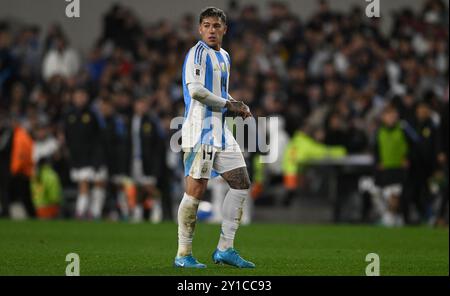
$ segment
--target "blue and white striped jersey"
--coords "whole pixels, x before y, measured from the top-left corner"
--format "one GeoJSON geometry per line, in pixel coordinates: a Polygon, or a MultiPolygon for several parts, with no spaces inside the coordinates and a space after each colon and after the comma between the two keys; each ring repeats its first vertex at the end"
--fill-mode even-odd
{"type": "Polygon", "coordinates": [[[196,45],[192,47],[186,56],[183,67],[182,78],[185,107],[184,122],[182,128],[182,148],[192,148],[198,143],[211,145],[223,149],[231,142],[232,135],[225,123],[225,117],[226,107],[219,110],[214,110],[210,107],[192,98],[189,93],[188,88],[188,83],[199,83],[214,94],[228,100],[228,90],[230,67],[230,58],[228,53],[223,48],[219,51],[212,49],[204,41],[199,41],[196,45]]]}

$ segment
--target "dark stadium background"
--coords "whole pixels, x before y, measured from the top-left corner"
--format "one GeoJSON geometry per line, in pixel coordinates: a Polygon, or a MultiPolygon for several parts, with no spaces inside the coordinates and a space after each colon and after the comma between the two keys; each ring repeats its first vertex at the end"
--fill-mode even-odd
{"type": "MultiPolygon", "coordinates": [[[[289,137],[298,129],[304,129],[321,143],[344,146],[350,155],[366,155],[362,166],[353,164],[353,159],[335,166],[317,165],[306,171],[293,197],[286,193],[282,181],[281,160],[266,170],[262,181],[265,185],[263,194],[256,196],[252,219],[265,221],[318,222],[332,221],[374,222],[377,218],[368,199],[361,190],[361,177],[375,174],[371,159],[376,142],[375,133],[380,124],[381,111],[385,104],[392,102],[403,120],[413,129],[420,130],[414,109],[418,103],[425,102],[430,111],[435,131],[433,143],[410,143],[410,161],[407,171],[406,189],[418,179],[447,178],[446,149],[448,145],[448,9],[443,1],[381,1],[381,19],[365,17],[365,1],[331,1],[321,5],[319,1],[264,2],[240,1],[214,1],[207,4],[223,7],[229,16],[229,29],[224,46],[232,54],[233,66],[230,87],[231,94],[249,104],[256,116],[279,116],[289,137]],[[432,167],[425,175],[415,174],[422,165],[421,161],[432,167]]],[[[168,127],[171,118],[183,114],[183,103],[180,82],[182,61],[187,50],[196,42],[197,12],[206,5],[201,1],[194,1],[188,5],[168,1],[154,6],[152,1],[130,1],[118,3],[111,1],[81,2],[80,18],[68,18],[65,13],[66,2],[2,1],[0,11],[2,44],[1,109],[26,128],[33,138],[42,120],[61,144],[51,162],[62,181],[63,191],[60,215],[69,219],[73,213],[70,203],[74,197],[74,184],[70,182],[66,148],[62,138],[62,120],[69,103],[72,90],[79,85],[87,90],[92,104],[102,96],[110,96],[116,102],[143,98],[150,103],[150,112],[157,118],[164,133],[160,140],[167,144],[172,132],[168,127]],[[60,78],[44,77],[44,60],[58,35],[64,36],[69,48],[75,50],[78,65],[73,66],[76,74],[60,78]]],[[[163,191],[164,219],[173,219],[173,210],[180,198],[180,162],[162,164],[159,189],[163,191]]],[[[444,192],[446,184],[412,199],[413,192],[406,192],[406,207],[420,199],[422,216],[415,222],[429,222],[446,216],[444,192]]],[[[113,197],[108,196],[105,212],[114,210],[113,197]]],[[[248,154],[250,172],[254,174],[253,155],[248,154]]]]}
{"type": "MultiPolygon", "coordinates": [[[[157,131],[150,146],[156,149],[151,159],[157,169],[155,190],[150,198],[135,196],[132,177],[125,183],[128,213],[121,212],[112,176],[106,182],[107,196],[100,220],[105,221],[154,223],[175,222],[177,208],[184,192],[182,154],[171,151],[170,138],[177,131],[170,129],[170,120],[184,113],[181,79],[182,64],[186,53],[198,40],[197,27],[199,11],[206,6],[218,6],[227,13],[228,29],[223,46],[231,55],[230,95],[249,105],[255,117],[277,117],[283,125],[269,132],[278,134],[280,153],[276,163],[262,165],[258,160],[261,153],[244,153],[252,181],[251,195],[244,214],[244,225],[264,223],[315,224],[362,224],[385,227],[421,226],[417,233],[408,231],[408,238],[423,239],[419,231],[448,227],[448,107],[449,85],[448,62],[448,0],[380,0],[381,18],[368,18],[365,13],[368,2],[363,0],[241,1],[108,1],[81,1],[80,18],[68,18],[65,13],[68,3],[62,0],[16,1],[0,1],[0,211],[5,231],[15,230],[14,220],[86,220],[94,225],[93,217],[75,217],[77,186],[70,180],[70,156],[64,134],[66,118],[74,91],[81,89],[87,92],[90,106],[98,107],[103,98],[111,102],[116,115],[129,124],[135,101],[146,101],[157,131]],[[398,166],[386,167],[379,155],[387,152],[389,159],[399,157],[389,141],[393,129],[401,135],[401,143],[407,150],[398,166]],[[60,41],[73,58],[67,67],[47,60],[60,41]],[[57,148],[43,147],[45,156],[35,161],[30,147],[50,138],[57,148]],[[394,128],[383,126],[383,113],[396,112],[399,118],[394,128]],[[16,135],[20,144],[21,154],[13,154],[12,141],[16,135]],[[299,134],[308,138],[312,146],[297,146],[299,134]],[[57,176],[46,184],[37,172],[57,176]],[[137,219],[133,211],[139,204],[144,210],[137,219]]],[[[214,198],[223,194],[224,184],[212,181],[197,218],[207,222],[221,222],[215,215],[214,198]]],[[[423,272],[433,274],[442,270],[442,259],[437,272],[431,263],[423,272]]],[[[448,252],[448,231],[441,234],[432,233],[433,238],[447,236],[444,246],[448,252]]],[[[176,238],[175,227],[163,223],[162,227],[172,230],[176,238]]],[[[92,269],[93,274],[118,272],[92,269]]],[[[101,223],[90,230],[103,233],[101,223]]],[[[422,268],[413,267],[407,272],[415,274],[422,268]]],[[[343,237],[352,237],[352,232],[343,230],[343,237]]],[[[120,157],[108,160],[113,164],[121,161],[120,157]]],[[[360,229],[358,238],[364,237],[365,229],[360,229]]],[[[286,269],[286,273],[296,274],[296,269],[286,269]]],[[[334,270],[323,272],[339,273],[339,264],[334,270]]],[[[125,234],[129,226],[119,225],[125,234]]],[[[400,267],[391,273],[403,274],[400,267]]],[[[162,270],[160,274],[170,274],[172,270],[162,270]]],[[[105,142],[102,149],[112,148],[105,142]]],[[[334,227],[324,231],[333,234],[334,227]]],[[[312,268],[310,274],[321,274],[312,268]]],[[[21,232],[28,227],[18,225],[21,232]]]]}

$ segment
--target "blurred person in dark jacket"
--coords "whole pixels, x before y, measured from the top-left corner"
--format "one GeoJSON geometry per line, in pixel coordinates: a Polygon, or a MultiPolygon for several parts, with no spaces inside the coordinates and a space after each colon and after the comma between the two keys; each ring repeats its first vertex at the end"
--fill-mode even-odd
{"type": "Polygon", "coordinates": [[[126,196],[126,187],[129,182],[127,176],[130,175],[129,169],[130,141],[128,127],[122,117],[117,114],[110,97],[103,97],[97,102],[96,109],[96,114],[100,129],[101,139],[101,148],[103,157],[104,157],[111,183],[113,186],[112,191],[116,194],[114,200],[116,201],[121,214],[124,219],[128,219],[128,200],[126,196]]]}
{"type": "Polygon", "coordinates": [[[326,121],[326,126],[325,133],[326,131],[325,140],[325,144],[330,145],[342,145],[342,146],[346,145],[348,137],[343,119],[337,112],[332,112],[329,116],[326,121]]]}
{"type": "Polygon", "coordinates": [[[158,197],[157,183],[159,174],[159,162],[162,154],[160,150],[163,142],[159,134],[157,121],[153,116],[149,114],[149,102],[144,98],[139,98],[134,103],[134,112],[131,121],[130,131],[131,141],[131,176],[137,187],[137,203],[133,210],[133,217],[134,221],[140,221],[148,216],[151,209],[154,220],[160,220],[155,215],[160,215],[160,201],[158,197]]]}
{"type": "Polygon", "coordinates": [[[69,159],[71,170],[71,179],[78,184],[78,195],[76,205],[76,217],[80,219],[91,217],[95,218],[100,218],[105,197],[105,182],[107,178],[107,171],[104,156],[101,150],[101,131],[95,113],[89,108],[88,96],[87,92],[82,88],[77,88],[73,93],[72,99],[73,105],[71,109],[65,117],[65,137],[69,153],[69,159]],[[93,183],[91,203],[89,198],[90,184],[93,183]],[[89,205],[91,208],[89,214],[89,205]]]}
{"type": "MultiPolygon", "coordinates": [[[[439,135],[437,127],[431,118],[431,110],[429,105],[426,101],[421,101],[416,105],[415,119],[415,123],[413,127],[417,135],[417,139],[413,143],[411,147],[411,154],[410,158],[411,166],[409,171],[408,192],[408,196],[415,204],[418,211],[420,223],[429,218],[428,206],[430,194],[429,187],[430,178],[437,168],[439,151],[440,153],[439,135]]],[[[405,217],[409,220],[409,212],[407,209],[405,217]]]]}
{"type": "Polygon", "coordinates": [[[12,146],[13,130],[11,125],[11,121],[6,111],[0,111],[0,209],[1,207],[0,217],[9,217],[9,193],[8,191],[10,179],[10,170],[11,154],[12,146]]]}
{"type": "Polygon", "coordinates": [[[401,96],[396,96],[393,98],[393,102],[397,109],[399,113],[400,118],[407,121],[410,125],[413,125],[415,121],[415,101],[414,97],[411,92],[410,90],[409,92],[401,96]]]}
{"type": "Polygon", "coordinates": [[[441,183],[440,194],[441,192],[441,199],[435,223],[436,226],[443,226],[448,225],[448,205],[449,195],[448,188],[449,184],[448,161],[449,137],[449,110],[448,101],[442,106],[440,115],[441,121],[439,133],[441,141],[440,153],[438,155],[438,168],[437,177],[440,177],[441,183]]]}

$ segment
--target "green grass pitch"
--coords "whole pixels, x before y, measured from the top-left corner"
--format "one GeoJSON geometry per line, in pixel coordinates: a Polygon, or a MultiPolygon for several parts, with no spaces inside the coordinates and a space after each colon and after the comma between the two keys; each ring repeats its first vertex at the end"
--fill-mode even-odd
{"type": "Polygon", "coordinates": [[[111,222],[44,221],[18,221],[0,220],[0,275],[64,275],[67,264],[65,260],[67,254],[74,252],[80,256],[80,275],[365,275],[365,269],[368,263],[364,260],[368,253],[378,253],[380,260],[380,275],[449,275],[449,236],[448,229],[434,229],[426,227],[412,227],[389,229],[374,226],[254,224],[240,227],[236,236],[235,245],[243,257],[252,261],[258,266],[254,270],[240,270],[229,266],[215,265],[211,259],[211,254],[216,246],[221,226],[201,223],[197,224],[194,242],[194,255],[209,267],[203,270],[179,269],[172,267],[177,245],[177,226],[173,223],[152,224],[148,223],[134,224],[111,222]]]}

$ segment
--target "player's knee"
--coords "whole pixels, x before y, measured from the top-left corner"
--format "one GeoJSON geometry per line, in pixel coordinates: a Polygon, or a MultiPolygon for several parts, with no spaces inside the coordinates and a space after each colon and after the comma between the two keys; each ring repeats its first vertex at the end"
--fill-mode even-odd
{"type": "Polygon", "coordinates": [[[189,195],[199,199],[202,198],[203,195],[205,191],[206,190],[201,187],[192,187],[188,190],[186,190],[186,193],[189,195]]]}
{"type": "Polygon", "coordinates": [[[201,198],[206,190],[207,186],[207,180],[196,180],[189,177],[188,178],[186,184],[186,192],[187,194],[196,198],[201,198]]]}

